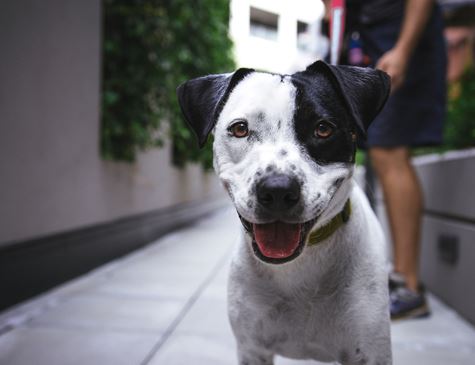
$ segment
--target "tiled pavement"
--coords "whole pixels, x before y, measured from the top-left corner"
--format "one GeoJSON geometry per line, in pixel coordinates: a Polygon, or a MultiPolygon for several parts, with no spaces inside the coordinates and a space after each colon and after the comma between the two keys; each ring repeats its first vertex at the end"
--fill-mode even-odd
{"type": "MultiPolygon", "coordinates": [[[[226,315],[226,279],[230,255],[237,233],[238,221],[232,209],[224,209],[188,228],[168,235],[145,248],[114,262],[0,315],[0,365],[93,365],[97,364],[130,365],[219,365],[236,364],[234,342],[226,315]]],[[[434,315],[430,319],[410,321],[394,324],[392,330],[395,365],[462,365],[475,364],[475,329],[435,298],[431,296],[430,300],[434,315]]],[[[276,365],[317,365],[312,361],[296,361],[278,358],[276,365]]]]}

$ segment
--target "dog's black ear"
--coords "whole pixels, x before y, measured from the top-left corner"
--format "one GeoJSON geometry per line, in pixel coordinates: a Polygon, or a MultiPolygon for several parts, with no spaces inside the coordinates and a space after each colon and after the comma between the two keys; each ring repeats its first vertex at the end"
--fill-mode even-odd
{"type": "Polygon", "coordinates": [[[177,94],[180,107],[187,123],[197,136],[198,140],[199,146],[203,148],[209,134],[213,128],[226,101],[229,95],[233,89],[245,76],[254,71],[253,69],[239,68],[235,73],[210,75],[189,80],[180,85],[177,89],[177,94]]]}
{"type": "Polygon", "coordinates": [[[330,65],[322,61],[318,61],[308,66],[305,72],[315,72],[322,73],[328,77],[335,85],[337,90],[347,105],[350,113],[355,117],[355,121],[362,136],[366,138],[366,132],[370,124],[382,109],[388,99],[390,91],[390,78],[385,72],[369,68],[365,68],[349,66],[336,66],[330,65]]]}

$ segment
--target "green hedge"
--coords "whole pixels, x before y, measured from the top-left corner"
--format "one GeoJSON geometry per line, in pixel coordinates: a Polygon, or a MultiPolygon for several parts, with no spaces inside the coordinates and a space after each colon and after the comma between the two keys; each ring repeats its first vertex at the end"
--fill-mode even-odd
{"type": "Polygon", "coordinates": [[[211,167],[211,150],[210,146],[200,151],[190,131],[184,124],[176,99],[175,89],[180,83],[190,78],[211,73],[228,72],[235,67],[232,57],[232,44],[228,35],[229,13],[229,0],[201,0],[196,2],[183,0],[104,0],[103,67],[101,149],[104,158],[117,160],[134,161],[137,152],[152,146],[161,146],[165,138],[171,137],[173,148],[173,162],[181,167],[188,161],[199,161],[206,167],[211,167]],[[162,125],[163,120],[169,121],[170,127],[166,136],[162,125]]]}
{"type": "Polygon", "coordinates": [[[457,95],[449,100],[448,109],[448,113],[445,130],[445,147],[449,149],[457,149],[471,147],[475,146],[475,69],[473,66],[467,69],[459,83],[453,87],[457,87],[457,95]]]}

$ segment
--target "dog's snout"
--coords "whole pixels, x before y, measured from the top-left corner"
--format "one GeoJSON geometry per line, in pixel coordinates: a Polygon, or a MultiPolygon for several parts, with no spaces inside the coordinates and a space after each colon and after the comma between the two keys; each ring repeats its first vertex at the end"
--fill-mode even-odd
{"type": "Polygon", "coordinates": [[[300,201],[300,184],[295,178],[282,174],[275,174],[265,177],[257,184],[256,189],[258,203],[269,210],[278,211],[285,211],[295,206],[300,201]]]}

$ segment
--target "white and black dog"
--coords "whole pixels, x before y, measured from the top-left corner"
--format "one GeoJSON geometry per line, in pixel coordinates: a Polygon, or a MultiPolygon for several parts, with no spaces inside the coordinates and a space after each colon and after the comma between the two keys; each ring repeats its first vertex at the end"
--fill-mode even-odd
{"type": "Polygon", "coordinates": [[[387,365],[392,363],[388,301],[388,283],[382,230],[363,193],[352,179],[357,136],[363,137],[369,125],[385,103],[390,89],[389,77],[381,71],[354,67],[332,66],[318,60],[302,72],[286,75],[258,72],[251,69],[240,69],[231,74],[210,75],[185,82],[177,90],[179,102],[185,118],[203,146],[212,130],[214,135],[214,167],[230,196],[242,221],[242,236],[233,258],[228,287],[228,313],[237,342],[239,365],[271,365],[276,354],[291,358],[359,365],[387,365]]]}

